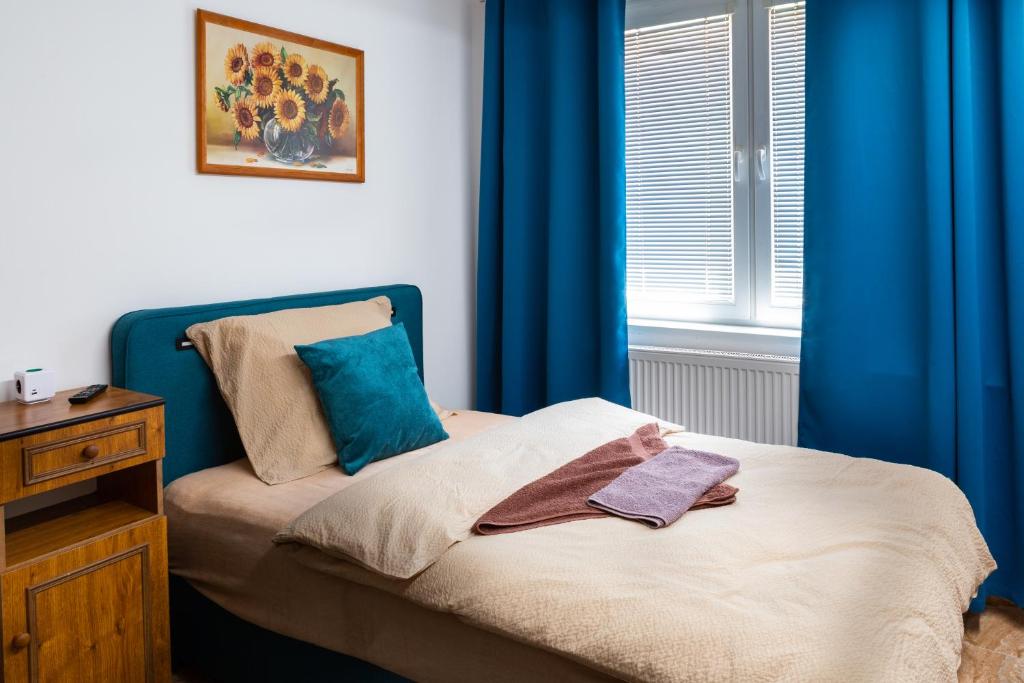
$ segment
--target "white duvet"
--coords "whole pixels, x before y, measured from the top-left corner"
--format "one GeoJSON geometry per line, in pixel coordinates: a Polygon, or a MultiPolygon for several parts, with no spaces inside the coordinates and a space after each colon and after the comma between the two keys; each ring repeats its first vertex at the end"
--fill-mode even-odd
{"type": "Polygon", "coordinates": [[[949,480],[931,471],[868,459],[684,433],[666,436],[668,443],[709,450],[740,459],[740,472],[728,482],[741,488],[735,505],[690,512],[674,524],[659,530],[614,517],[569,523],[498,536],[471,536],[471,525],[480,515],[515,490],[602,443],[625,435],[655,419],[594,398],[554,406],[462,441],[437,446],[416,459],[357,482],[300,515],[276,540],[301,542],[378,572],[347,571],[347,563],[329,559],[330,570],[398,594],[430,608],[453,613],[473,625],[552,651],[622,679],[658,681],[955,681],[963,634],[962,614],[979,585],[995,566],[964,496],[949,480]]]}

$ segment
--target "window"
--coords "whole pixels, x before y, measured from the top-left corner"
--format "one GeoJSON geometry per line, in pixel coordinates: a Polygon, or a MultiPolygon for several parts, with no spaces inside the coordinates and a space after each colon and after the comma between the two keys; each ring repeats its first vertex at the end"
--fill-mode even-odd
{"type": "Polygon", "coordinates": [[[802,294],[804,61],[804,2],[773,3],[769,0],[628,0],[625,45],[627,217],[627,284],[630,314],[632,318],[792,327],[799,325],[802,294]]]}

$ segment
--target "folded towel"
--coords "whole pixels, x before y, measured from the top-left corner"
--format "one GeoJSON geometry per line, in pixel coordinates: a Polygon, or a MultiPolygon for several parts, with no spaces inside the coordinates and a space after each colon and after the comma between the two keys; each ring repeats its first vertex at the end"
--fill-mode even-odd
{"type": "Polygon", "coordinates": [[[512,532],[571,521],[604,516],[604,512],[587,506],[587,498],[612,481],[628,468],[641,463],[666,449],[667,445],[661,437],[658,423],[650,423],[639,428],[630,436],[608,442],[569,462],[541,478],[524,486],[482,515],[472,527],[476,533],[486,535],[512,532]]]}
{"type": "MultiPolygon", "coordinates": [[[[566,522],[607,516],[606,512],[586,505],[588,497],[614,480],[629,468],[642,463],[669,447],[661,437],[658,423],[641,426],[633,435],[609,442],[575,459],[537,480],[519,489],[479,518],[472,528],[476,534],[487,535],[507,533],[566,522]]],[[[735,500],[736,488],[726,485],[711,489],[697,501],[694,508],[727,505],[735,500]]]]}
{"type": "Polygon", "coordinates": [[[703,494],[699,500],[689,509],[692,510],[714,507],[724,506],[735,502],[738,488],[725,483],[721,483],[713,487],[703,494]]]}
{"type": "Polygon", "coordinates": [[[718,454],[675,447],[671,447],[654,457],[631,468],[589,498],[587,502],[590,506],[625,518],[637,520],[657,529],[671,524],[697,503],[704,494],[738,471],[739,462],[732,458],[718,454]]]}

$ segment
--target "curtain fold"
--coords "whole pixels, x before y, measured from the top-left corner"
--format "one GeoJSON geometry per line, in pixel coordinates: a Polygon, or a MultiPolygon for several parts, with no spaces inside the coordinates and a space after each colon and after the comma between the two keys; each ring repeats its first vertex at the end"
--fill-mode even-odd
{"type": "Polygon", "coordinates": [[[999,565],[973,607],[981,607],[986,592],[1024,603],[1024,128],[1024,4],[1017,0],[832,0],[808,2],[806,63],[805,294],[801,368],[800,445],[928,467],[954,479],[971,501],[980,527],[999,565]]]}
{"type": "Polygon", "coordinates": [[[629,405],[625,288],[624,0],[488,0],[486,10],[483,122],[477,276],[477,408],[520,415],[559,401],[594,395],[629,405]]]}

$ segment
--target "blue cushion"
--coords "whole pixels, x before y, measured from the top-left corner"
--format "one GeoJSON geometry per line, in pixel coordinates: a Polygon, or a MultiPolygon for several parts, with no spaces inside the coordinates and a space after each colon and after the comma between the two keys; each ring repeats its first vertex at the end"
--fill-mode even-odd
{"type": "Polygon", "coordinates": [[[416,362],[403,324],[399,323],[367,334],[295,346],[300,358],[309,368],[339,456],[339,463],[348,474],[354,474],[371,462],[434,444],[449,437],[432,408],[419,375],[416,362]]]}

